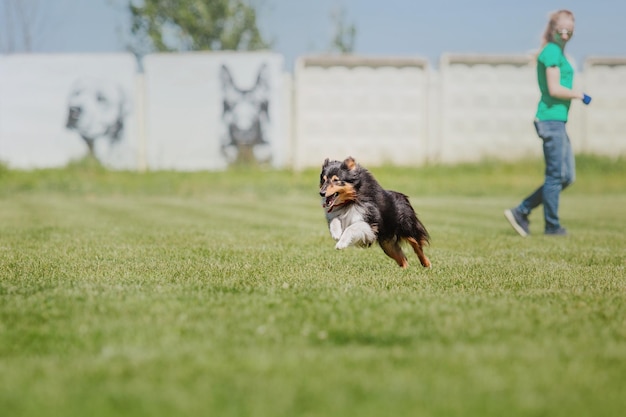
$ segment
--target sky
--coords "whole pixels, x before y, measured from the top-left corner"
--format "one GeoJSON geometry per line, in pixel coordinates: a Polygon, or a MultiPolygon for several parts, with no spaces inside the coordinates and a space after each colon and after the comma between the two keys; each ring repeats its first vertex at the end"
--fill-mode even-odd
{"type": "MultiPolygon", "coordinates": [[[[291,71],[298,56],[328,52],[334,28],[331,18],[332,10],[344,9],[347,22],[356,26],[355,53],[359,55],[417,57],[425,58],[436,68],[443,53],[523,54],[535,50],[538,46],[550,12],[566,7],[576,15],[576,32],[565,51],[580,64],[588,56],[626,56],[626,0],[579,0],[563,1],[541,0],[264,0],[250,0],[257,7],[259,25],[263,35],[274,44],[272,49],[284,56],[286,70],[291,71]]],[[[7,2],[16,1],[34,5],[30,8],[35,24],[33,28],[32,50],[39,53],[114,52],[125,51],[129,41],[130,21],[125,0],[0,0],[0,23],[4,23],[4,28],[0,27],[0,50],[6,51],[6,20],[4,15],[7,2]]]]}

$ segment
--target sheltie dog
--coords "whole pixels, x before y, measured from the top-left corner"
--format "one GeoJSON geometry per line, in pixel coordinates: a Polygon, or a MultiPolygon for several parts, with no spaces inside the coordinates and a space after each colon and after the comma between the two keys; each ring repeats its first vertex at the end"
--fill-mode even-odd
{"type": "Polygon", "coordinates": [[[431,263],[422,248],[429,243],[429,234],[417,216],[406,195],[398,192],[383,189],[370,172],[356,163],[352,157],[348,157],[343,162],[326,159],[323,164],[320,176],[320,191],[321,201],[332,237],[336,242],[335,248],[339,250],[352,245],[366,247],[377,241],[385,254],[397,262],[400,267],[405,268],[409,265],[400,245],[403,241],[408,242],[424,267],[431,268],[431,263]]]}

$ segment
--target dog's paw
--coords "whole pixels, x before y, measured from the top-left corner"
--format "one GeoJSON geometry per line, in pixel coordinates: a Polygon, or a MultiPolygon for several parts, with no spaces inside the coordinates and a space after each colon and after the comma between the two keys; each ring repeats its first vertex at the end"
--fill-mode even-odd
{"type": "Polygon", "coordinates": [[[341,240],[339,240],[335,246],[335,249],[340,250],[347,248],[349,245],[349,243],[345,241],[341,240]]]}

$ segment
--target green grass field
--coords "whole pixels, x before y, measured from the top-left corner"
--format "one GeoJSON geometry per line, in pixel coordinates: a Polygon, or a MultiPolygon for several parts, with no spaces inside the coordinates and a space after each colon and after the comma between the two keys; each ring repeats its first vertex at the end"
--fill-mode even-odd
{"type": "Polygon", "coordinates": [[[561,196],[561,218],[571,235],[565,238],[544,237],[541,211],[532,214],[531,237],[524,239],[516,235],[501,214],[542,182],[542,161],[414,168],[384,167],[371,169],[383,186],[407,193],[433,238],[426,252],[435,266],[425,271],[411,253],[409,269],[402,270],[377,247],[335,251],[319,203],[317,169],[298,173],[244,168],[218,173],[111,173],[85,162],[64,169],[23,172],[0,169],[0,416],[35,416],[214,416],[305,417],[384,416],[623,416],[626,405],[626,161],[578,157],[578,181],[561,196]]]}

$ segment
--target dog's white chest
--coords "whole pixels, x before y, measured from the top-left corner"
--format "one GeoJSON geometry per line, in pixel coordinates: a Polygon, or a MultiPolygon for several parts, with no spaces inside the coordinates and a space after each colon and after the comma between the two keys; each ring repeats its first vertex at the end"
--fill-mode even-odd
{"type": "Polygon", "coordinates": [[[330,232],[333,239],[337,241],[336,248],[341,249],[351,245],[364,246],[370,246],[376,239],[376,235],[369,224],[365,220],[365,209],[357,205],[351,205],[351,206],[337,210],[332,211],[326,214],[330,232]]]}
{"type": "Polygon", "coordinates": [[[344,230],[351,225],[358,222],[363,222],[365,218],[364,213],[364,209],[359,206],[355,204],[353,204],[345,208],[341,208],[325,213],[327,220],[330,224],[333,220],[337,219],[341,225],[341,229],[344,230]]]}

